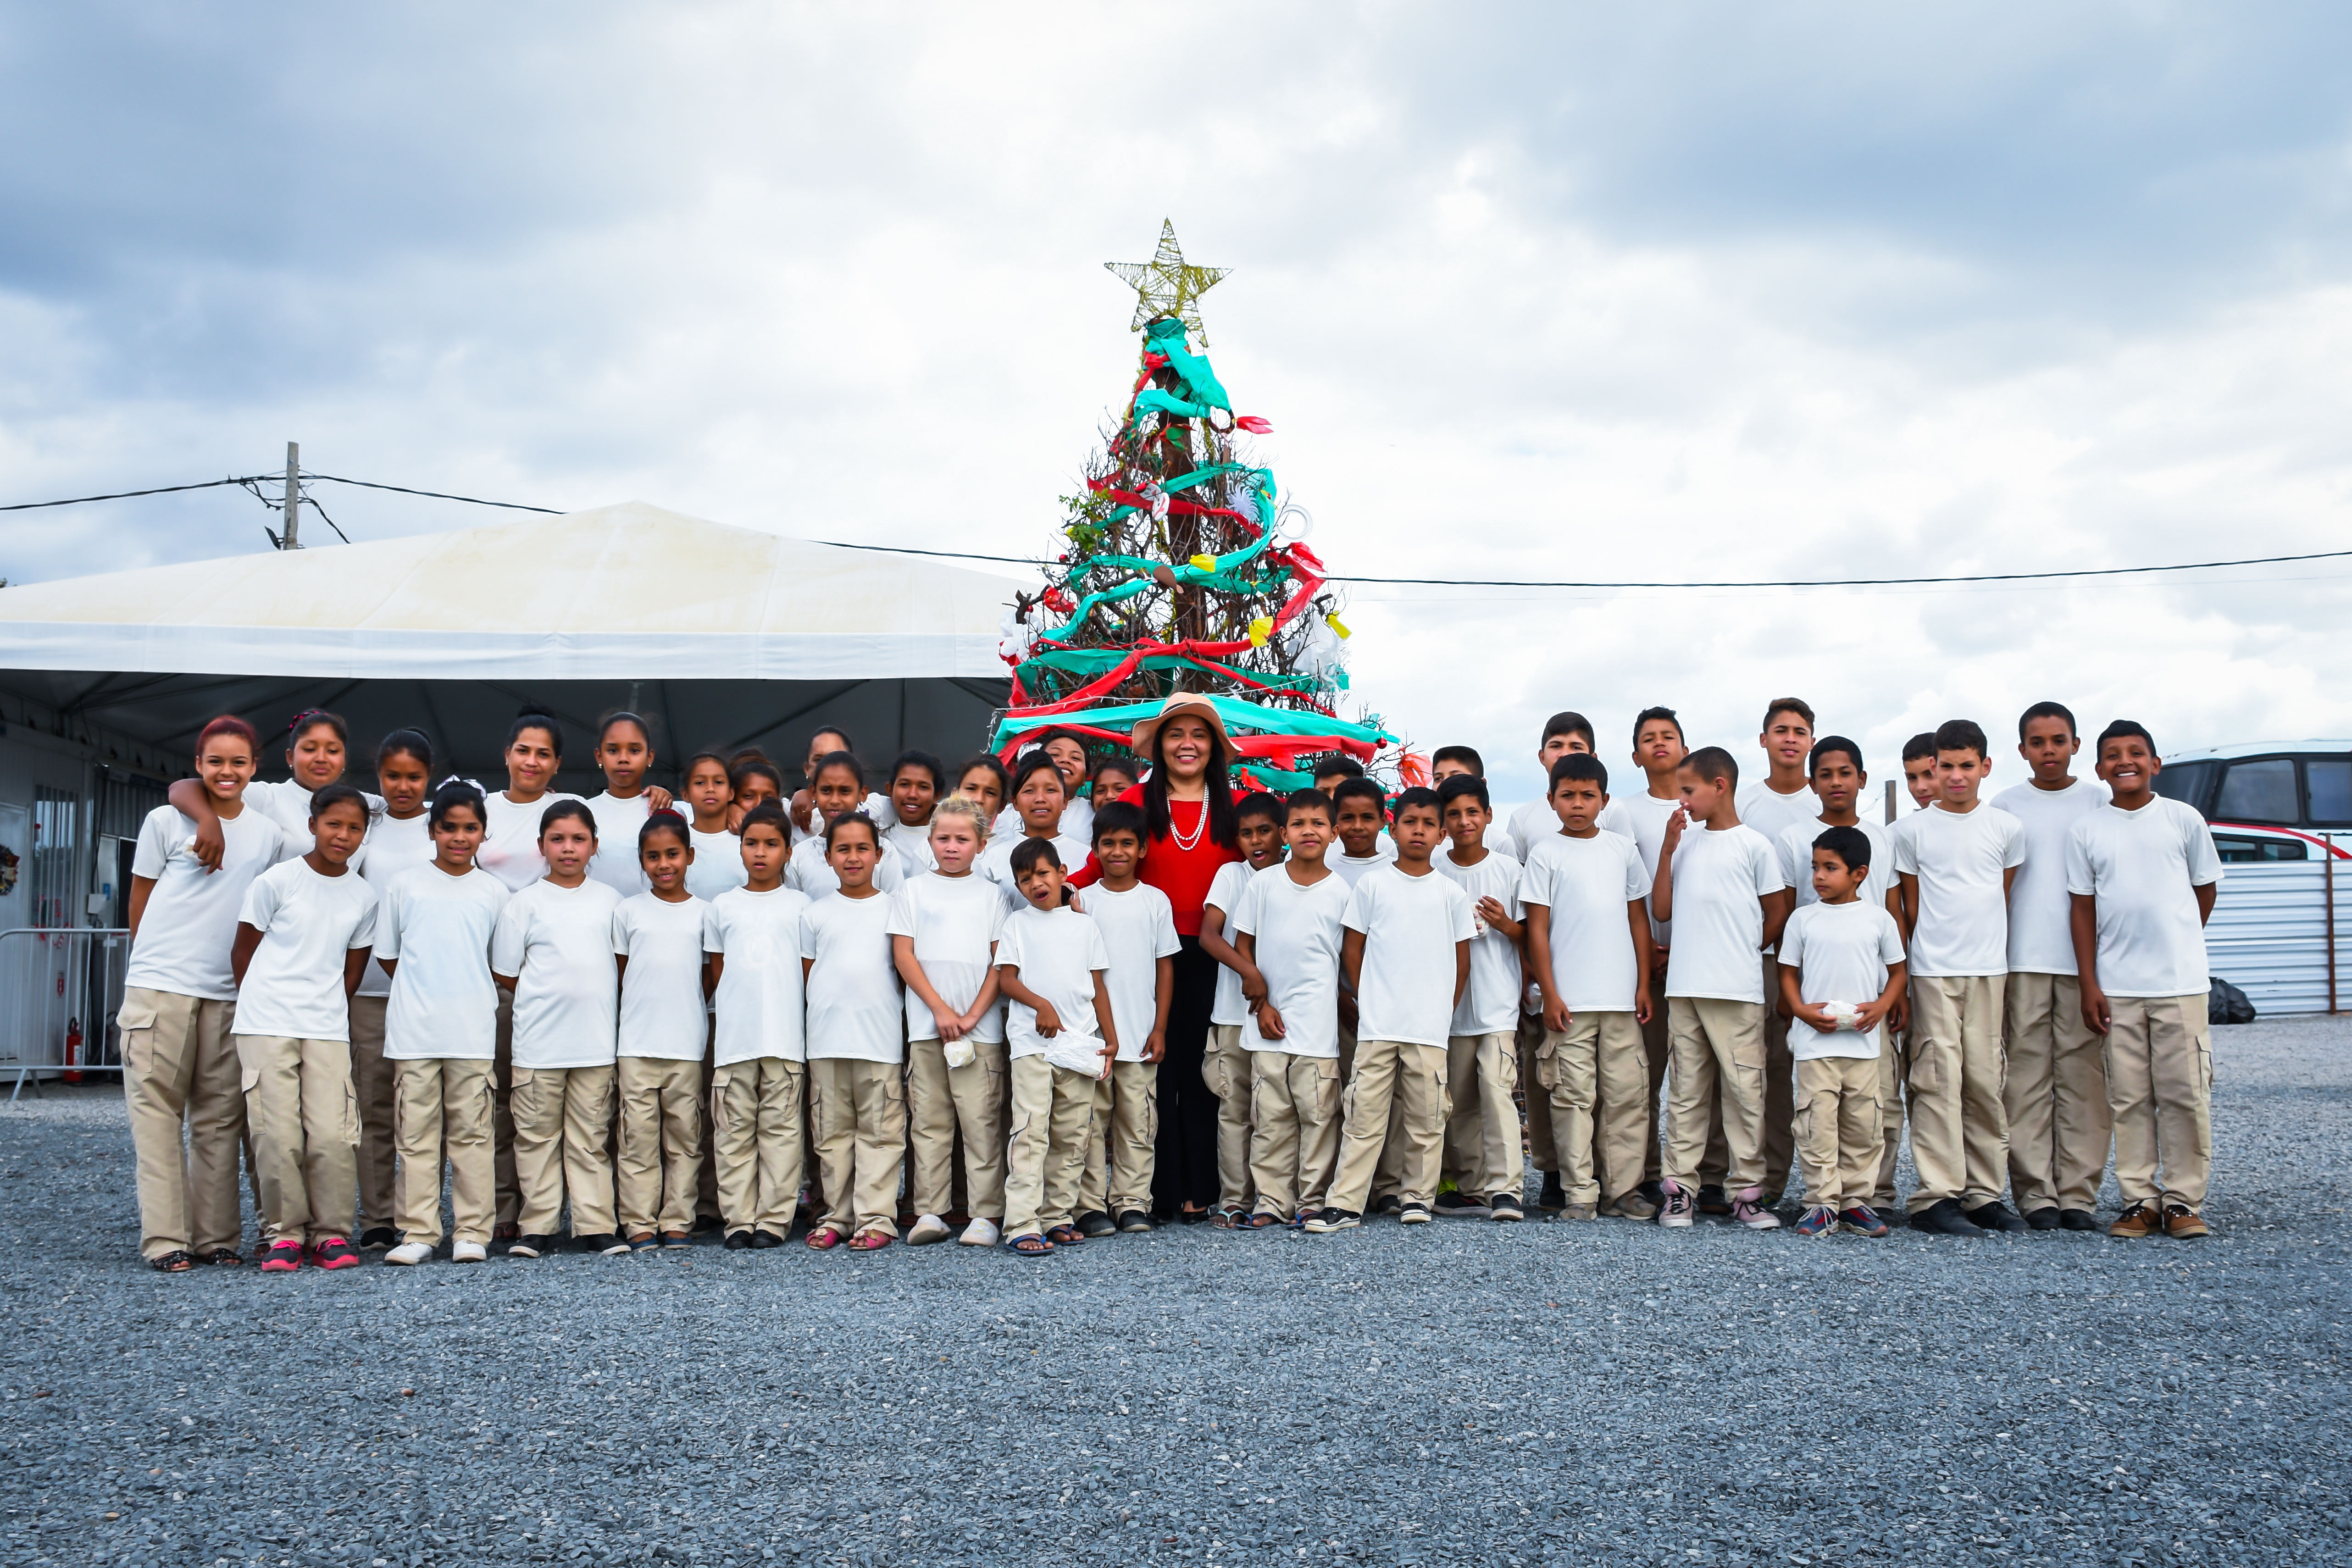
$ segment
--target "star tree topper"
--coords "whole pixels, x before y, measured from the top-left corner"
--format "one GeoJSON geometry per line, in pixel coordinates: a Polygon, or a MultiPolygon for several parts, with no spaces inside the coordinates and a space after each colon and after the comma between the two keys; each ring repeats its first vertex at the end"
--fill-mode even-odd
{"type": "Polygon", "coordinates": [[[1168,316],[1181,319],[1202,347],[1206,347],[1205,330],[1197,308],[1198,298],[1223,278],[1230,269],[1187,265],[1170,220],[1163,220],[1163,230],[1153,259],[1144,263],[1105,262],[1105,267],[1138,291],[1139,299],[1131,329],[1139,330],[1152,319],[1168,316]]]}

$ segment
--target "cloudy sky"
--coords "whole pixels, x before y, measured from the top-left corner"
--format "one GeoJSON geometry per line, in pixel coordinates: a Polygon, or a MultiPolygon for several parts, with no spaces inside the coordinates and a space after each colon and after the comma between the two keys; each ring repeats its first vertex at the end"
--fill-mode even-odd
{"type": "MultiPolygon", "coordinates": [[[[1238,406],[1275,423],[1258,445],[1336,568],[1383,574],[1699,580],[1934,574],[2142,564],[2352,548],[2352,20],[2335,6],[1604,5],[44,5],[16,0],[0,26],[0,502],[268,470],[294,437],[317,470],[570,508],[637,497],[713,519],[818,538],[1024,554],[1053,541],[1056,506],[1132,373],[1131,299],[1100,263],[1147,256],[1166,215],[1193,259],[1234,269],[1205,302],[1213,358],[1238,406]]],[[[1357,690],[1419,744],[1476,743],[1508,795],[1532,791],[1535,732],[1554,707],[1588,711],[1614,758],[1634,709],[1659,701],[1749,758],[1764,699],[1795,692],[1889,763],[1904,735],[1959,714],[1999,730],[2036,698],[2146,720],[2167,747],[2352,733],[2346,561],[2086,585],[1867,591],[1353,591],[1357,690]]],[[[267,548],[252,499],[222,490],[15,517],[0,527],[0,574],[20,581],[267,548]]],[[[362,492],[320,491],[354,538],[467,526],[496,514],[362,492]]]]}

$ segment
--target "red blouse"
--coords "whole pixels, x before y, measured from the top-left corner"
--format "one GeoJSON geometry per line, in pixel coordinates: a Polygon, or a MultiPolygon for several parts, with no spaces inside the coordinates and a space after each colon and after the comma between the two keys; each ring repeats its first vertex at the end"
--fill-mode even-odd
{"type": "MultiPolygon", "coordinates": [[[[1175,927],[1180,936],[1197,937],[1201,933],[1205,902],[1217,872],[1223,865],[1244,858],[1237,851],[1217,844],[1205,823],[1206,801],[1169,800],[1172,830],[1190,841],[1197,830],[1200,838],[1191,850],[1181,849],[1174,837],[1148,837],[1138,873],[1141,881],[1161,890],[1171,904],[1175,927]]],[[[1089,885],[1099,878],[1099,864],[1090,857],[1086,868],[1070,880],[1078,886],[1089,885]]],[[[1139,784],[1120,794],[1119,802],[1143,807],[1143,787],[1139,784]]]]}

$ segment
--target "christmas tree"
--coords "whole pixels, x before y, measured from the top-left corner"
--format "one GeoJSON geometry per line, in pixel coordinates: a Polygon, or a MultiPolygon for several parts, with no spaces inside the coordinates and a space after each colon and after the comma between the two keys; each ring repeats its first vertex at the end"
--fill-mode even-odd
{"type": "Polygon", "coordinates": [[[1375,715],[1341,716],[1350,706],[1340,598],[1307,540],[1313,520],[1278,490],[1273,473],[1250,460],[1246,438],[1271,433],[1266,419],[1237,414],[1209,361],[1198,300],[1225,272],[1185,263],[1170,223],[1151,262],[1105,264],[1138,293],[1133,328],[1142,334],[1140,365],[1127,402],[1087,465],[1082,492],[1064,498],[1063,541],[1040,593],[1018,595],[1003,621],[1000,652],[1013,669],[1011,702],[995,728],[994,747],[1008,757],[1027,735],[1055,725],[1123,749],[1129,727],[1178,690],[1210,695],[1244,758],[1235,780],[1282,792],[1311,785],[1314,761],[1338,751],[1392,778],[1410,763],[1375,715]]]}

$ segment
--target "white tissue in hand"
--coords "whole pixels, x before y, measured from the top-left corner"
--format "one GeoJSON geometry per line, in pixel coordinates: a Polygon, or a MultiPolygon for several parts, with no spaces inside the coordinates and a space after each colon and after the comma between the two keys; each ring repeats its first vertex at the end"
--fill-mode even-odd
{"type": "Polygon", "coordinates": [[[1099,1079],[1107,1074],[1102,1058],[1103,1041],[1098,1035],[1076,1032],[1066,1027],[1047,1040],[1044,1056],[1052,1065],[1099,1079]]]}
{"type": "Polygon", "coordinates": [[[951,1069],[959,1069],[970,1065],[976,1058],[976,1048],[968,1035],[957,1040],[943,1043],[942,1051],[946,1065],[951,1069]]]}
{"type": "Polygon", "coordinates": [[[1859,1017],[1861,1009],[1859,1004],[1843,1001],[1832,1001],[1820,1004],[1821,1009],[1833,1019],[1836,1030],[1859,1031],[1859,1017]]]}

